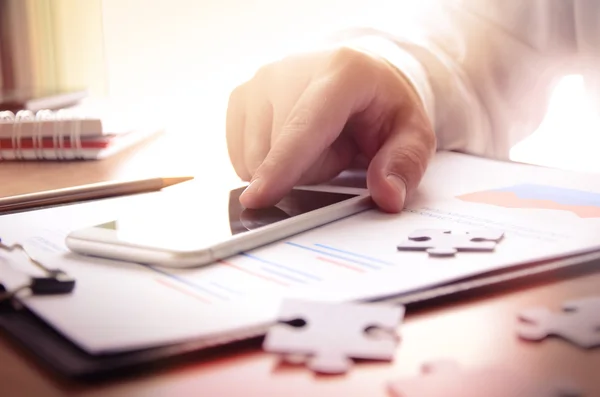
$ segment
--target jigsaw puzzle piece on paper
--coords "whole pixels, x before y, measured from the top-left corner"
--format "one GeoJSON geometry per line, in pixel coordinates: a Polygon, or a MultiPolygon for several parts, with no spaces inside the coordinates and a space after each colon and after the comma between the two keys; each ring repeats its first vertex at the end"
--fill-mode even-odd
{"type": "Polygon", "coordinates": [[[459,365],[451,361],[440,361],[424,365],[421,370],[421,376],[393,381],[388,384],[389,394],[394,397],[539,397],[578,397],[582,395],[573,387],[559,386],[553,385],[548,382],[535,382],[515,371],[509,371],[499,367],[487,367],[474,370],[462,370],[459,365]]]}
{"type": "Polygon", "coordinates": [[[353,359],[392,360],[399,340],[396,330],[402,321],[405,310],[403,306],[389,306],[368,304],[320,302],[288,299],[283,301],[278,317],[278,322],[268,332],[263,343],[263,349],[268,352],[280,354],[289,362],[298,363],[298,357],[303,358],[306,365],[315,372],[329,374],[339,374],[347,372],[353,364],[353,359]]]}
{"type": "Polygon", "coordinates": [[[563,306],[563,312],[555,313],[543,307],[526,309],[519,313],[519,324],[517,330],[518,335],[522,338],[527,340],[538,341],[550,336],[559,336],[583,348],[591,348],[600,346],[600,297],[592,297],[566,302],[563,306]]]}
{"type": "Polygon", "coordinates": [[[450,256],[454,255],[459,251],[493,251],[498,243],[504,236],[504,232],[495,230],[477,230],[466,232],[454,232],[444,229],[422,229],[415,231],[409,235],[407,240],[398,245],[398,250],[424,250],[433,256],[450,256]]]}

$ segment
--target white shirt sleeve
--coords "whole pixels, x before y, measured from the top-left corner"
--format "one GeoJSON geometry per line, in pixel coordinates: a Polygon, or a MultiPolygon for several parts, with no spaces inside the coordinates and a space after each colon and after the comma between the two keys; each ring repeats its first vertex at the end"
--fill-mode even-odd
{"type": "Polygon", "coordinates": [[[581,60],[581,43],[582,18],[576,16],[587,14],[580,8],[587,5],[598,16],[600,2],[586,4],[551,0],[463,0],[444,3],[434,11],[430,10],[422,19],[419,31],[402,32],[400,27],[394,32],[384,32],[372,29],[359,29],[353,37],[346,37],[358,47],[382,56],[400,70],[411,82],[420,96],[436,131],[439,149],[460,151],[482,156],[508,160],[511,148],[537,129],[546,112],[548,101],[555,83],[566,74],[576,72],[581,60]]]}

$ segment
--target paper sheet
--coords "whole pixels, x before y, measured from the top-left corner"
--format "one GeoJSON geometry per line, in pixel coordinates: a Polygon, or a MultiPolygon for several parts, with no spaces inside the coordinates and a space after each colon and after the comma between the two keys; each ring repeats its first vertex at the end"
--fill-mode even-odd
{"type": "MultiPolygon", "coordinates": [[[[376,210],[368,211],[200,269],[176,271],[101,259],[84,258],[68,252],[63,239],[70,230],[107,221],[144,200],[144,196],[114,199],[17,214],[0,217],[0,236],[7,240],[26,242],[29,249],[48,265],[62,268],[77,279],[77,288],[71,296],[24,297],[25,304],[82,348],[93,354],[136,349],[231,333],[273,321],[281,298],[288,296],[330,300],[356,300],[398,294],[517,264],[600,246],[600,179],[595,175],[577,174],[525,165],[502,163],[449,153],[440,153],[430,168],[418,192],[409,202],[405,211],[397,215],[384,214],[376,210]],[[455,230],[499,228],[506,232],[494,253],[460,253],[450,258],[431,258],[424,252],[399,252],[395,246],[412,231],[421,228],[449,228],[455,230]]],[[[0,279],[10,287],[19,285],[33,268],[18,254],[0,253],[0,279]]]]}

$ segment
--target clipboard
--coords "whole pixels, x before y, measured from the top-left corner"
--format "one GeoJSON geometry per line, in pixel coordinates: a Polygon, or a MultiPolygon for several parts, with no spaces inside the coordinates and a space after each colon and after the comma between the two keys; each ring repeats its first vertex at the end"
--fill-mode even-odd
{"type": "MultiPolygon", "coordinates": [[[[267,330],[263,327],[247,330],[243,333],[216,338],[212,340],[193,341],[185,343],[143,350],[131,351],[115,354],[93,356],[88,354],[57,332],[27,309],[15,310],[4,305],[0,310],[0,332],[23,351],[49,371],[64,378],[87,382],[124,376],[141,371],[155,370],[191,360],[206,360],[226,354],[259,348],[262,337],[267,330]]],[[[493,272],[428,289],[378,299],[372,303],[404,305],[412,312],[421,310],[437,305],[454,303],[459,301],[555,281],[558,278],[562,279],[582,276],[600,271],[600,251],[596,250],[548,261],[523,265],[493,272]]]]}

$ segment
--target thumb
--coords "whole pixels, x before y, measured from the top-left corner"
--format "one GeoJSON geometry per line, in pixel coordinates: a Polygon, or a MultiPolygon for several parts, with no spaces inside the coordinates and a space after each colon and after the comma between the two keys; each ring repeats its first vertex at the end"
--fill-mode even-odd
{"type": "Polygon", "coordinates": [[[435,135],[428,123],[424,119],[398,125],[394,131],[383,144],[370,163],[367,174],[367,183],[372,199],[384,212],[398,213],[403,209],[407,196],[417,188],[436,149],[435,135]]]}

